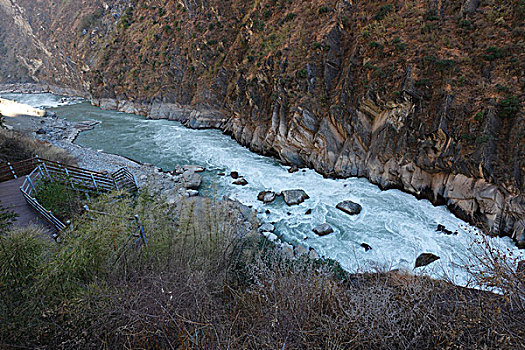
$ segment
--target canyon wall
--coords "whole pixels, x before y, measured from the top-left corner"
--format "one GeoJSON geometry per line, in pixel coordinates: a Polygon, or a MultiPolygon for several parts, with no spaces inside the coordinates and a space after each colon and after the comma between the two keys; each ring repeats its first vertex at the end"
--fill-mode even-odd
{"type": "Polygon", "coordinates": [[[43,86],[57,86],[78,90],[100,107],[177,120],[193,128],[218,127],[255,152],[271,155],[293,165],[312,167],[324,175],[338,177],[363,176],[384,188],[398,188],[438,204],[447,204],[455,214],[495,234],[509,235],[525,246],[525,131],[523,115],[525,39],[525,1],[428,0],[422,1],[268,0],[172,0],[100,1],[0,0],[1,37],[20,46],[4,48],[7,63],[0,71],[0,83],[34,82],[43,86]]]}

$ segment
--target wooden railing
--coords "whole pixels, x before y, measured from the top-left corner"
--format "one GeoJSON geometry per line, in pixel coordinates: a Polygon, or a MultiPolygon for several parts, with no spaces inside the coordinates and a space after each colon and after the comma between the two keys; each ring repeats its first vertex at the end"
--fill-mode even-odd
{"type": "Polygon", "coordinates": [[[138,184],[133,174],[126,168],[122,168],[112,174],[97,172],[73,166],[68,166],[52,161],[36,158],[37,166],[27,175],[25,180],[20,189],[29,205],[59,232],[68,226],[54,216],[52,212],[43,207],[35,198],[38,186],[44,180],[55,181],[61,179],[65,181],[75,190],[95,193],[108,192],[114,190],[121,190],[134,191],[138,189],[138,184]]]}
{"type": "Polygon", "coordinates": [[[18,178],[28,174],[37,166],[39,165],[39,157],[29,159],[18,162],[8,162],[4,164],[0,165],[0,182],[18,178]]]}

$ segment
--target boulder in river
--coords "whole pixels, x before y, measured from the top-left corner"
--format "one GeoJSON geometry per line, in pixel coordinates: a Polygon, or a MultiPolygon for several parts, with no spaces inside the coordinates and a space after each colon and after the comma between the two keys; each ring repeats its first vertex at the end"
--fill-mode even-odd
{"type": "Polygon", "coordinates": [[[305,215],[309,215],[312,214],[312,209],[311,208],[309,209],[305,212],[305,215]]]}
{"type": "Polygon", "coordinates": [[[184,171],[192,171],[196,173],[203,172],[205,171],[205,168],[200,166],[194,165],[184,165],[183,168],[184,171]]]}
{"type": "Polygon", "coordinates": [[[300,244],[298,244],[294,249],[295,256],[298,257],[302,255],[305,255],[309,253],[309,251],[304,245],[300,244]]]}
{"type": "Polygon", "coordinates": [[[320,257],[316,250],[312,248],[310,248],[309,255],[308,253],[310,259],[315,260],[320,258],[320,257]]]}
{"type": "Polygon", "coordinates": [[[292,245],[286,242],[282,242],[280,246],[280,250],[279,248],[282,257],[289,259],[293,259],[294,257],[294,249],[292,245]]]}
{"type": "Polygon", "coordinates": [[[266,204],[270,203],[274,201],[276,197],[276,193],[272,191],[262,191],[258,194],[257,198],[258,200],[263,202],[266,204]]]}
{"type": "Polygon", "coordinates": [[[263,236],[265,236],[269,241],[274,242],[278,240],[277,234],[276,236],[274,233],[270,232],[262,232],[263,236]]]}
{"type": "Polygon", "coordinates": [[[441,258],[431,253],[421,253],[417,258],[415,264],[415,268],[424,266],[428,265],[437,260],[441,258]]]}
{"type": "Polygon", "coordinates": [[[336,208],[350,215],[356,215],[360,213],[362,209],[361,205],[359,205],[359,204],[349,200],[344,200],[346,201],[341,202],[336,205],[336,208]]]}
{"type": "Polygon", "coordinates": [[[368,251],[372,249],[372,247],[366,243],[361,243],[361,245],[359,245],[365,249],[365,251],[368,251]]]}
{"type": "Polygon", "coordinates": [[[176,175],[180,175],[184,173],[184,170],[178,165],[177,164],[172,172],[172,174],[176,175]]]}
{"type": "Polygon", "coordinates": [[[185,195],[188,197],[195,197],[199,195],[199,191],[195,190],[187,190],[185,195]]]}
{"type": "Polygon", "coordinates": [[[304,190],[296,189],[294,190],[288,190],[282,191],[282,194],[284,198],[285,203],[290,206],[299,204],[310,198],[306,193],[304,190]]]}
{"type": "Polygon", "coordinates": [[[184,183],[184,187],[188,189],[196,190],[200,187],[202,180],[201,176],[192,171],[185,171],[182,176],[183,176],[184,183]]]}
{"type": "Polygon", "coordinates": [[[233,182],[234,185],[237,185],[244,186],[248,184],[248,181],[244,178],[240,178],[233,182]]]}
{"type": "Polygon", "coordinates": [[[333,229],[328,223],[324,223],[313,228],[313,232],[320,236],[323,236],[333,233],[333,229]]]}
{"type": "Polygon", "coordinates": [[[446,234],[447,235],[457,235],[458,233],[457,231],[453,232],[447,229],[446,228],[444,225],[438,224],[436,231],[438,232],[442,232],[446,234]]]}
{"type": "Polygon", "coordinates": [[[298,167],[296,166],[291,166],[288,170],[289,173],[294,173],[299,171],[298,167]]]}
{"type": "Polygon", "coordinates": [[[231,171],[230,176],[234,179],[238,179],[239,177],[239,173],[236,171],[231,171]]]}
{"type": "Polygon", "coordinates": [[[275,230],[275,226],[269,223],[263,223],[259,228],[259,232],[274,232],[275,230]]]}

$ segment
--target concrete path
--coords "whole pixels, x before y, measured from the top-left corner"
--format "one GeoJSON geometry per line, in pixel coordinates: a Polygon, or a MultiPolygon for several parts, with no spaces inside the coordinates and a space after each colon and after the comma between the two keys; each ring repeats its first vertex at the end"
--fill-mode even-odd
{"type": "Polygon", "coordinates": [[[0,182],[0,201],[3,207],[13,211],[19,215],[14,225],[16,227],[26,227],[29,225],[35,225],[42,226],[47,233],[53,233],[55,230],[28,205],[19,187],[24,183],[25,176],[20,178],[3,182],[0,182]]]}

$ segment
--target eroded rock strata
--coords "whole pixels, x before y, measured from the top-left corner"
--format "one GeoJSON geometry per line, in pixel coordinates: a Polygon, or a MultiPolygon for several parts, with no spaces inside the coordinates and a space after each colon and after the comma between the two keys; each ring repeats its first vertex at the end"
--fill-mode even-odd
{"type": "Polygon", "coordinates": [[[72,0],[65,2],[22,0],[0,0],[1,51],[6,59],[0,71],[1,83],[31,83],[63,92],[74,91],[91,98],[95,106],[179,121],[192,128],[220,128],[253,151],[274,156],[292,165],[312,167],[323,174],[336,177],[363,176],[384,188],[398,188],[439,204],[446,204],[459,216],[495,234],[508,235],[525,244],[524,154],[525,137],[522,104],[525,8],[520,1],[360,1],[328,0],[324,1],[158,0],[72,0]]]}

